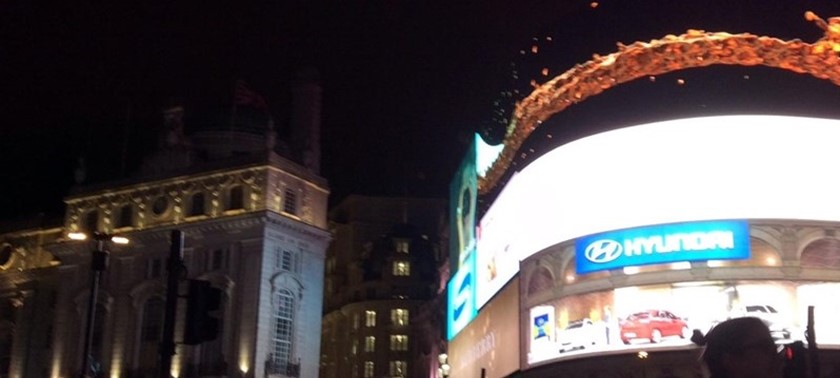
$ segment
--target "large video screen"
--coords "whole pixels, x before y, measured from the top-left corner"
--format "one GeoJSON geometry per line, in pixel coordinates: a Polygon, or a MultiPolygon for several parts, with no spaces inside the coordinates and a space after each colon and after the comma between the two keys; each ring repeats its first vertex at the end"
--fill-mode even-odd
{"type": "Polygon", "coordinates": [[[815,305],[815,325],[817,343],[822,346],[840,345],[840,302],[824,300],[834,297],[840,288],[840,283],[788,281],[740,281],[734,282],[708,281],[629,287],[560,298],[530,308],[528,312],[526,340],[527,356],[526,366],[551,361],[602,353],[660,349],[686,349],[695,347],[689,339],[694,329],[705,333],[721,321],[734,317],[751,316],[760,318],[768,325],[777,343],[787,343],[797,340],[805,341],[808,305],[815,305]]]}
{"type": "MultiPolygon", "coordinates": [[[[511,273],[498,271],[500,253],[522,260],[548,247],[588,235],[649,225],[711,220],[752,219],[778,219],[840,221],[840,204],[831,185],[802,185],[801,180],[776,180],[768,186],[768,178],[777,176],[779,172],[796,172],[797,177],[819,177],[834,169],[836,140],[840,140],[840,120],[777,116],[743,115],[680,119],[613,130],[573,141],[546,153],[515,174],[495,200],[491,208],[481,221],[478,245],[478,274],[486,276],[476,283],[480,306],[496,293],[511,273]],[[797,198],[797,201],[780,201],[779,198],[797,198]]],[[[518,270],[517,264],[503,265],[518,270]]]]}

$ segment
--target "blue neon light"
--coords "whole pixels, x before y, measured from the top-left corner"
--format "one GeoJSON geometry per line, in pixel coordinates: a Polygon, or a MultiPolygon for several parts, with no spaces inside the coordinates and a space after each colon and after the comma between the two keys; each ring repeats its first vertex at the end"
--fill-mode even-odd
{"type": "Polygon", "coordinates": [[[447,286],[447,339],[450,340],[471,321],[477,316],[477,309],[475,303],[475,253],[472,251],[456,273],[452,277],[447,286]]]}
{"type": "Polygon", "coordinates": [[[577,239],[575,244],[577,273],[585,273],[634,266],[687,261],[746,259],[750,258],[750,248],[749,227],[746,221],[737,220],[733,221],[710,221],[660,225],[608,232],[588,236],[577,239]]]}

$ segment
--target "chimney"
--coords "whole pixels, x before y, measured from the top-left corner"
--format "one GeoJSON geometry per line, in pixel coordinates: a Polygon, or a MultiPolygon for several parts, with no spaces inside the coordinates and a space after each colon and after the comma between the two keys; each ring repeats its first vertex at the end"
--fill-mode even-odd
{"type": "Polygon", "coordinates": [[[306,68],[297,72],[292,83],[292,106],[291,129],[293,150],[298,152],[304,166],[316,173],[320,174],[320,161],[321,157],[320,138],[321,110],[321,88],[318,70],[312,68],[306,68]]]}

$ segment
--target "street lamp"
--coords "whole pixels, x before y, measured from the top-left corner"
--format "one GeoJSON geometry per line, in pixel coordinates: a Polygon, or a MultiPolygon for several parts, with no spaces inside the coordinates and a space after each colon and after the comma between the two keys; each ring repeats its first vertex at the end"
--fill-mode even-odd
{"type": "MultiPolygon", "coordinates": [[[[121,236],[116,236],[98,232],[94,232],[92,238],[96,243],[95,248],[92,252],[91,269],[91,281],[83,349],[83,359],[80,377],[85,378],[93,375],[89,375],[91,368],[91,352],[93,337],[99,284],[102,273],[106,270],[108,265],[109,253],[105,248],[105,243],[109,241],[118,244],[128,244],[129,240],[121,236]]],[[[69,233],[68,238],[72,240],[86,240],[88,235],[81,233],[69,233]]]]}
{"type": "Polygon", "coordinates": [[[451,367],[448,363],[448,355],[445,353],[441,353],[438,357],[439,366],[438,371],[438,376],[442,378],[448,377],[450,372],[451,367]]]}

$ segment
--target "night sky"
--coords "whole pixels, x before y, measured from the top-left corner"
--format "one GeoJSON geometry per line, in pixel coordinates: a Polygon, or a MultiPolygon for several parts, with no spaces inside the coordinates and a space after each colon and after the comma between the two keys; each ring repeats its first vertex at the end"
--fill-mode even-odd
{"type": "MultiPolygon", "coordinates": [[[[825,18],[840,14],[840,2],[833,0],[796,0],[658,1],[636,0],[473,1],[403,0],[379,1],[277,1],[255,2],[130,1],[117,4],[47,3],[13,0],[0,2],[0,168],[0,219],[11,219],[39,213],[61,214],[62,200],[73,184],[73,171],[79,157],[85,156],[88,183],[119,179],[135,172],[144,153],[154,148],[161,125],[160,108],[177,101],[186,106],[188,131],[225,116],[231,105],[233,80],[241,79],[267,99],[282,134],[289,120],[289,84],[294,72],[307,66],[319,69],[323,91],[322,173],[330,182],[333,204],[348,194],[446,196],[448,184],[474,131],[498,138],[515,101],[530,92],[530,79],[542,82],[593,56],[616,51],[616,43],[655,39],[692,29],[751,33],[812,42],[823,32],[802,16],[809,9],[825,18]],[[544,67],[552,74],[541,76],[544,67]]],[[[522,149],[535,150],[521,164],[569,138],[621,125],[692,115],[747,113],[783,113],[840,118],[840,87],[810,77],[766,68],[729,67],[684,71],[622,85],[553,117],[522,149]]]]}

